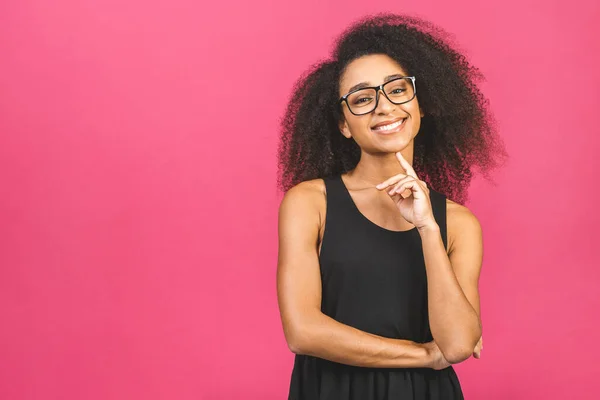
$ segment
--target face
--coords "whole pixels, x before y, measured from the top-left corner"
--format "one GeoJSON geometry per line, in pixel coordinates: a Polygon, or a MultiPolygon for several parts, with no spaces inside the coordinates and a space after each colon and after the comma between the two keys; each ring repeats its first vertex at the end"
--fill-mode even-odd
{"type": "MultiPolygon", "coordinates": [[[[357,116],[351,113],[346,103],[342,102],[343,119],[339,124],[339,129],[345,137],[354,139],[363,151],[370,153],[388,153],[400,151],[412,143],[419,130],[421,119],[424,115],[419,106],[416,95],[412,100],[399,105],[390,102],[380,90],[378,105],[371,113],[357,116]],[[387,125],[405,119],[399,127],[392,129],[381,129],[381,125],[387,125]]],[[[407,72],[395,61],[387,55],[381,54],[374,54],[361,57],[352,61],[347,67],[340,80],[340,87],[339,98],[348,93],[352,87],[360,83],[365,83],[369,86],[375,86],[384,83],[385,78],[392,75],[408,76],[407,72]]]]}

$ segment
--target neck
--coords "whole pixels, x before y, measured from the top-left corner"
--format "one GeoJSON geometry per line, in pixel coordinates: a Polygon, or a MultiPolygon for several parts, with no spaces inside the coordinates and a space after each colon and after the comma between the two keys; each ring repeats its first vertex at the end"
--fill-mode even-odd
{"type": "MultiPolygon", "coordinates": [[[[369,154],[363,151],[360,160],[355,168],[347,173],[348,177],[364,183],[371,184],[374,186],[384,181],[397,174],[406,174],[406,170],[401,165],[394,152],[389,153],[369,154]]],[[[413,163],[414,148],[412,143],[400,152],[406,160],[412,165],[413,163]]]]}

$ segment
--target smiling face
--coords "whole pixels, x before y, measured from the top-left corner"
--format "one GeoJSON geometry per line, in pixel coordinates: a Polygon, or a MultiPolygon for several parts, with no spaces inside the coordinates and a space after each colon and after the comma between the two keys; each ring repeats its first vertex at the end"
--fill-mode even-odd
{"type": "MultiPolygon", "coordinates": [[[[343,117],[339,124],[339,129],[346,138],[353,138],[363,151],[372,154],[397,152],[412,144],[413,139],[419,131],[422,114],[416,95],[411,101],[398,105],[390,102],[380,90],[378,107],[368,114],[358,116],[351,113],[345,101],[341,104],[343,117]]],[[[340,80],[339,98],[351,91],[354,86],[361,84],[368,86],[380,85],[398,75],[407,76],[407,72],[395,61],[387,55],[381,54],[374,54],[357,58],[348,64],[340,80]]]]}

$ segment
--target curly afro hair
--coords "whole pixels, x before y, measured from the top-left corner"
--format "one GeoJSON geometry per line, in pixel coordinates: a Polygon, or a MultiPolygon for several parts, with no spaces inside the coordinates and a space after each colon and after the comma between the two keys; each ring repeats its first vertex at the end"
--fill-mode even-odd
{"type": "Polygon", "coordinates": [[[497,132],[496,124],[488,108],[489,103],[476,85],[483,77],[479,70],[468,62],[451,44],[450,35],[431,23],[416,17],[384,13],[365,17],[353,24],[336,39],[331,58],[312,65],[295,84],[284,115],[280,121],[281,133],[278,151],[278,187],[284,191],[303,181],[344,173],[354,168],[360,160],[360,149],[354,140],[348,140],[341,135],[338,123],[343,116],[339,102],[339,81],[347,65],[356,58],[371,54],[385,54],[398,62],[409,75],[417,76],[419,103],[425,114],[419,133],[415,138],[413,166],[420,179],[426,181],[435,190],[443,193],[455,202],[464,203],[468,198],[468,190],[476,165],[485,177],[490,180],[489,171],[499,166],[507,155],[502,141],[497,132]]]}

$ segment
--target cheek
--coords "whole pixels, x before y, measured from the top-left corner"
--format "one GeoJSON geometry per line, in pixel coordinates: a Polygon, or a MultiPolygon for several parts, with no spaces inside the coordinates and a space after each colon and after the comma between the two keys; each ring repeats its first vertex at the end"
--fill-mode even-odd
{"type": "Polygon", "coordinates": [[[420,118],[418,115],[417,117],[414,121],[413,119],[413,134],[416,135],[420,129],[421,123],[420,118]]]}
{"type": "Polygon", "coordinates": [[[362,118],[358,116],[351,115],[346,118],[347,125],[350,131],[354,135],[359,135],[363,132],[367,132],[370,130],[369,125],[370,127],[368,118],[362,118]]]}
{"type": "Polygon", "coordinates": [[[418,101],[416,101],[416,98],[411,101],[402,105],[401,106],[405,112],[409,114],[414,118],[419,118],[421,114],[421,112],[418,101]]]}
{"type": "Polygon", "coordinates": [[[414,103],[416,104],[411,106],[410,108],[405,108],[405,112],[411,116],[412,122],[413,127],[418,129],[420,125],[421,121],[421,111],[419,108],[418,104],[414,103]]]}
{"type": "Polygon", "coordinates": [[[352,126],[351,129],[354,135],[358,137],[366,136],[370,136],[371,133],[370,128],[370,124],[368,118],[363,118],[365,119],[358,119],[354,121],[352,126]]]}

